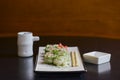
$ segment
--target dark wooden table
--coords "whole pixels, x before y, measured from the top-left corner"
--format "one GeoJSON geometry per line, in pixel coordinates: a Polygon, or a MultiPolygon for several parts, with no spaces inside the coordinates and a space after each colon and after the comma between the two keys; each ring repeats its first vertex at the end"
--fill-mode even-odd
{"type": "Polygon", "coordinates": [[[120,40],[114,39],[97,38],[87,37],[54,37],[51,36],[47,37],[47,36],[45,37],[41,36],[41,40],[37,42],[34,42],[34,55],[33,57],[25,58],[21,58],[17,56],[17,38],[15,37],[0,38],[0,80],[50,80],[48,79],[55,80],[119,80],[120,78],[120,69],[119,71],[120,65],[120,40]],[[86,67],[88,71],[85,73],[75,75],[74,73],[72,74],[62,74],[58,75],[54,74],[49,75],[45,75],[39,74],[41,75],[36,75],[34,72],[35,63],[35,59],[38,52],[38,47],[40,46],[44,46],[47,44],[49,44],[60,43],[60,42],[69,46],[78,46],[81,53],[81,55],[87,52],[94,51],[99,51],[111,53],[112,57],[111,56],[111,61],[107,63],[99,65],[97,65],[86,63],[84,62],[86,67]]]}

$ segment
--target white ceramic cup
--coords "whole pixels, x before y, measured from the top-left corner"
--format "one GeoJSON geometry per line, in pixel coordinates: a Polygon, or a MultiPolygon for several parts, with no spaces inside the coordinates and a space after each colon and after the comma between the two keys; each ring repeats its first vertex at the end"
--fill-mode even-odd
{"type": "Polygon", "coordinates": [[[31,32],[18,32],[18,37],[17,41],[18,49],[18,56],[22,57],[26,57],[33,56],[33,42],[35,41],[39,41],[39,36],[33,36],[33,33],[31,32]]]}

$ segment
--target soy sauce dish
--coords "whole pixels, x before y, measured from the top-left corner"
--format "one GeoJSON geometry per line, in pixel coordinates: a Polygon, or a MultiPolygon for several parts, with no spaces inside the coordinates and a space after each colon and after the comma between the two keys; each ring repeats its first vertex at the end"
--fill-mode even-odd
{"type": "Polygon", "coordinates": [[[109,62],[111,58],[111,54],[109,53],[102,52],[98,51],[94,51],[90,52],[83,54],[83,58],[85,62],[96,64],[100,64],[104,63],[109,62]]]}

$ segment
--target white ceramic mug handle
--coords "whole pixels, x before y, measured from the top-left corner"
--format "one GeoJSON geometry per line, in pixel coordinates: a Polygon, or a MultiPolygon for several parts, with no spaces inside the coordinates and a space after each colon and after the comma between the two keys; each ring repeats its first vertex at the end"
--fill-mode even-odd
{"type": "Polygon", "coordinates": [[[33,41],[39,41],[40,37],[39,39],[39,36],[33,36],[33,41]]]}

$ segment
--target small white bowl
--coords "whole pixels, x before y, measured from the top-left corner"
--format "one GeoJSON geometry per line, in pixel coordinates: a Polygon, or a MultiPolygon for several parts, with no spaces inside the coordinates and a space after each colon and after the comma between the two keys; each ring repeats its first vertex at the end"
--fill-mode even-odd
{"type": "Polygon", "coordinates": [[[83,54],[84,61],[87,62],[95,64],[100,64],[105,63],[110,61],[111,55],[111,54],[103,52],[95,51],[91,52],[90,52],[83,54]]]}

